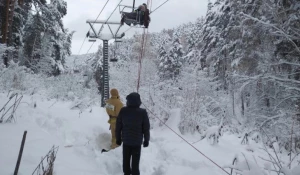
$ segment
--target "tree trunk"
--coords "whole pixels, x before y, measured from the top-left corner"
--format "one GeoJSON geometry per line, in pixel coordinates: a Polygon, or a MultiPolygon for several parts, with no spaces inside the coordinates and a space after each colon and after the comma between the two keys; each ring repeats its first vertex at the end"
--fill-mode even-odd
{"type": "MultiPolygon", "coordinates": [[[[2,25],[1,34],[2,32],[2,38],[1,43],[3,44],[7,44],[7,36],[8,32],[9,16],[9,11],[10,1],[12,0],[6,0],[5,6],[4,9],[5,10],[3,14],[2,25]]],[[[3,56],[3,62],[6,67],[8,67],[8,54],[6,51],[5,54],[3,56]]]]}
{"type": "Polygon", "coordinates": [[[245,112],[244,114],[245,107],[244,109],[244,96],[242,92],[241,97],[241,104],[242,114],[244,117],[245,112]]]}
{"type": "Polygon", "coordinates": [[[8,24],[8,20],[9,10],[10,0],[6,0],[5,7],[5,11],[3,16],[3,20],[2,29],[1,28],[2,32],[1,32],[2,34],[2,42],[3,44],[7,42],[7,36],[8,24]]]}

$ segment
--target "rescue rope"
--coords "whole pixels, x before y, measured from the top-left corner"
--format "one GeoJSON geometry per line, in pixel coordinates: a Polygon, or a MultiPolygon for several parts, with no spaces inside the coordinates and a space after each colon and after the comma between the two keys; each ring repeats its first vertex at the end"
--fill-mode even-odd
{"type": "MultiPolygon", "coordinates": [[[[140,84],[141,75],[142,65],[142,61],[144,54],[145,48],[144,50],[145,46],[145,39],[146,41],[145,35],[145,31],[146,29],[144,28],[142,37],[141,46],[141,50],[139,58],[139,66],[138,73],[137,88],[137,92],[139,92],[140,84]]],[[[148,33],[148,29],[146,33],[147,35],[148,33]]]]}
{"type": "MultiPolygon", "coordinates": [[[[144,56],[145,52],[145,46],[147,43],[148,29],[145,29],[144,27],[141,43],[141,50],[139,58],[139,66],[138,73],[137,88],[137,93],[139,92],[140,84],[141,75],[142,67],[142,60],[144,56]]],[[[150,1],[152,4],[152,1],[150,0],[147,1],[147,5],[149,8],[150,1]]],[[[151,10],[151,7],[150,8],[151,10]]]]}
{"type": "Polygon", "coordinates": [[[227,174],[230,175],[230,173],[228,172],[223,168],[207,156],[194,146],[181,136],[170,127],[158,117],[148,108],[143,104],[144,107],[156,118],[161,122],[169,129],[184,141],[193,148],[199,153],[215,165],[227,174]]]}

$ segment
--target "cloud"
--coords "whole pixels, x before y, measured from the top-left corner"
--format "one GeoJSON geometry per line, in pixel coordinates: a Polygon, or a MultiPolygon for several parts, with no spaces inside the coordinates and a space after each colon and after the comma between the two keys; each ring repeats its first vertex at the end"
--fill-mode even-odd
{"type": "MultiPolygon", "coordinates": [[[[151,22],[149,26],[149,32],[158,32],[164,29],[173,28],[181,24],[195,21],[197,18],[205,15],[207,10],[207,0],[170,0],[156,11],[151,14],[151,22]]],[[[90,27],[86,22],[87,19],[96,19],[101,10],[106,2],[106,0],[65,0],[68,5],[68,10],[67,15],[63,18],[65,27],[72,31],[76,31],[73,38],[72,45],[72,54],[78,54],[82,43],[84,39],[86,34],[90,27]]],[[[119,2],[119,0],[110,0],[106,7],[98,19],[106,20],[119,2]]],[[[110,17],[110,21],[115,21],[119,22],[121,17],[118,7],[114,14],[110,17]]],[[[166,0],[152,0],[152,9],[150,5],[148,6],[153,10],[164,2],[166,0]]],[[[142,29],[133,28],[126,33],[126,37],[131,36],[136,32],[142,33],[142,29]]],[[[91,45],[87,40],[86,40],[80,53],[81,54],[85,54],[91,45]]],[[[97,50],[99,43],[103,43],[101,41],[97,41],[89,52],[94,52],[97,50]]],[[[132,5],[133,1],[131,0],[123,0],[121,4],[126,5],[132,5]]],[[[147,0],[136,0],[136,6],[143,3],[147,3],[147,0]]],[[[129,27],[125,25],[121,28],[120,32],[126,31],[129,27]]],[[[108,33],[109,31],[107,25],[103,33],[108,33]]],[[[114,32],[118,26],[111,26],[114,32]]],[[[101,25],[97,24],[94,28],[99,29],[101,25]]],[[[131,11],[128,8],[127,11],[131,11]]]]}

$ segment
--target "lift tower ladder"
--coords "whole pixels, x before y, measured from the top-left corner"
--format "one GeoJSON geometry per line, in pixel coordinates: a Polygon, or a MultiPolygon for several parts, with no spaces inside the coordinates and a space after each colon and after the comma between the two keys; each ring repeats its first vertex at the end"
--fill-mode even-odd
{"type": "Polygon", "coordinates": [[[91,39],[99,39],[103,41],[103,69],[101,77],[102,86],[101,91],[101,107],[105,107],[105,102],[109,97],[109,71],[108,44],[109,40],[113,39],[117,40],[123,38],[125,35],[125,33],[119,34],[118,33],[121,27],[121,26],[120,22],[111,22],[100,20],[87,20],[86,22],[91,26],[92,32],[87,34],[87,37],[91,39]],[[102,34],[102,31],[104,27],[104,24],[108,26],[111,33],[112,34],[102,34]],[[111,28],[110,25],[119,25],[119,26],[116,32],[114,33],[111,28]],[[98,32],[94,29],[94,24],[102,24],[102,25],[98,32]]]}

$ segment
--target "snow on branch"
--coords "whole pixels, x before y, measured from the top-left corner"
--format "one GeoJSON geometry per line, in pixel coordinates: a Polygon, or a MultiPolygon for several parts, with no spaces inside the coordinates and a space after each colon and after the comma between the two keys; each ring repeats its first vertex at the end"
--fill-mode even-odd
{"type": "Polygon", "coordinates": [[[254,17],[249,15],[242,12],[240,14],[243,16],[247,17],[247,18],[260,23],[267,26],[272,28],[276,30],[284,36],[287,40],[291,42],[297,51],[298,52],[300,53],[300,49],[297,45],[291,38],[288,34],[278,27],[273,24],[269,23],[254,17]]]}
{"type": "Polygon", "coordinates": [[[300,63],[295,63],[284,61],[279,61],[281,62],[271,64],[269,63],[266,65],[271,66],[275,66],[285,64],[296,66],[300,66],[300,63]]]}

